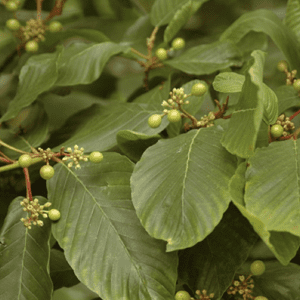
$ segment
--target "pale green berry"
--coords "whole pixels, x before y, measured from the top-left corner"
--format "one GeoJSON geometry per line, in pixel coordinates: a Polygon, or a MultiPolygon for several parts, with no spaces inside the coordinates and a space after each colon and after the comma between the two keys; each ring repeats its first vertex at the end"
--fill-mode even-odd
{"type": "Polygon", "coordinates": [[[277,69],[281,72],[285,72],[287,70],[288,66],[287,62],[284,60],[280,60],[282,61],[279,61],[277,65],[277,69]]]}
{"type": "Polygon", "coordinates": [[[255,300],[268,300],[266,297],[262,296],[258,296],[253,299],[255,300]]]}
{"type": "Polygon", "coordinates": [[[92,152],[89,156],[89,160],[94,163],[98,163],[102,161],[103,159],[103,154],[101,152],[95,151],[96,152],[92,152]]]}
{"type": "Polygon", "coordinates": [[[18,20],[16,19],[10,19],[6,21],[6,27],[11,30],[14,31],[15,31],[19,30],[20,26],[21,26],[18,20]]]}
{"type": "Polygon", "coordinates": [[[178,291],[175,296],[175,300],[190,300],[191,298],[190,294],[188,292],[184,291],[178,291]]]}
{"type": "Polygon", "coordinates": [[[62,30],[63,26],[60,22],[56,21],[53,21],[49,24],[48,29],[49,31],[53,33],[58,32],[62,30]]]}
{"type": "Polygon", "coordinates": [[[265,271],[265,266],[264,262],[260,260],[255,260],[257,261],[252,262],[252,265],[251,263],[250,269],[253,275],[257,275],[255,276],[262,275],[265,271]]]}
{"type": "Polygon", "coordinates": [[[202,83],[198,83],[194,85],[193,86],[191,92],[192,95],[195,96],[201,96],[205,94],[207,90],[206,86],[202,83]]]}
{"type": "Polygon", "coordinates": [[[168,57],[167,52],[164,48],[160,48],[156,50],[155,54],[158,58],[159,60],[163,60],[162,61],[167,59],[168,57]]]}
{"type": "Polygon", "coordinates": [[[5,4],[5,8],[9,11],[13,12],[18,10],[19,7],[17,2],[15,1],[9,1],[5,4]]]}
{"type": "Polygon", "coordinates": [[[47,180],[53,177],[55,172],[53,167],[49,165],[45,165],[41,167],[40,171],[40,175],[43,179],[47,180]]]}
{"type": "Polygon", "coordinates": [[[179,111],[175,109],[171,110],[168,113],[167,119],[168,117],[169,122],[173,123],[178,122],[181,120],[181,115],[179,111]]]}
{"type": "Polygon", "coordinates": [[[276,138],[280,137],[281,135],[282,137],[283,131],[284,131],[282,126],[278,124],[274,124],[276,125],[271,126],[271,135],[276,138]]]}
{"type": "Polygon", "coordinates": [[[20,167],[25,168],[29,167],[30,166],[32,162],[32,157],[31,159],[30,155],[26,154],[24,154],[20,156],[18,160],[20,167]]]}
{"type": "Polygon", "coordinates": [[[179,37],[175,39],[172,42],[172,48],[175,50],[179,50],[184,48],[185,46],[185,40],[183,38],[179,38],[179,37]]]}
{"type": "Polygon", "coordinates": [[[162,121],[162,117],[158,114],[153,114],[155,115],[151,115],[148,119],[148,124],[151,128],[155,128],[159,127],[162,121]]]}
{"type": "Polygon", "coordinates": [[[36,41],[32,40],[33,41],[28,41],[25,45],[25,50],[28,52],[37,52],[39,47],[38,43],[36,41]]]}
{"type": "Polygon", "coordinates": [[[299,92],[300,90],[300,79],[296,79],[293,83],[293,86],[295,90],[299,92]]]}
{"type": "Polygon", "coordinates": [[[49,209],[48,215],[50,220],[55,221],[59,220],[61,216],[61,214],[59,210],[55,209],[51,209],[50,211],[49,209]]]}

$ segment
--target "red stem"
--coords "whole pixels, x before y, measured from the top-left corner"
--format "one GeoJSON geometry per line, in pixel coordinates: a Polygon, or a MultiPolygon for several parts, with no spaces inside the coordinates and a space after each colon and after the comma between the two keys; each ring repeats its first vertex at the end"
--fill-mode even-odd
{"type": "Polygon", "coordinates": [[[29,175],[28,168],[23,168],[23,173],[24,171],[26,185],[27,193],[27,198],[29,198],[29,201],[33,201],[32,197],[31,184],[29,175]]]}
{"type": "Polygon", "coordinates": [[[289,119],[291,120],[295,117],[300,113],[300,110],[299,110],[293,114],[289,119]]]}

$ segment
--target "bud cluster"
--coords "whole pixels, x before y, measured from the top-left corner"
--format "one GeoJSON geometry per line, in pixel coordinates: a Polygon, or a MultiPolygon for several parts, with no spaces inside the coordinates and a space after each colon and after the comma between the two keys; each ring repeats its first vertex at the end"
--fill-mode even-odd
{"type": "Polygon", "coordinates": [[[201,119],[201,120],[197,122],[197,126],[200,127],[209,127],[214,126],[213,121],[215,119],[215,115],[212,111],[210,112],[209,112],[208,116],[204,115],[201,119]]]}
{"type": "Polygon", "coordinates": [[[52,158],[54,154],[51,150],[52,149],[48,148],[45,150],[44,150],[40,147],[39,146],[38,150],[43,158],[45,162],[47,162],[52,158]]]}
{"type": "Polygon", "coordinates": [[[295,127],[294,123],[290,121],[289,117],[285,117],[285,114],[281,114],[277,119],[276,123],[274,124],[278,124],[282,126],[284,130],[282,135],[285,136],[286,136],[290,133],[287,132],[295,129],[295,127]]]}
{"type": "Polygon", "coordinates": [[[26,211],[31,214],[26,219],[24,218],[19,219],[25,224],[23,225],[29,229],[31,229],[31,224],[35,225],[42,226],[44,225],[43,221],[39,220],[39,214],[41,214],[44,218],[48,218],[47,211],[44,210],[44,207],[50,207],[52,203],[48,202],[47,201],[44,205],[40,205],[38,199],[33,199],[35,200],[31,201],[27,198],[24,198],[20,203],[22,207],[23,205],[23,211],[26,211]]]}
{"type": "Polygon", "coordinates": [[[26,42],[30,40],[33,40],[37,42],[41,41],[45,41],[45,37],[44,37],[46,29],[46,25],[44,24],[43,20],[37,19],[31,19],[26,22],[26,26],[22,26],[20,29],[22,34],[22,39],[25,43],[26,42]]]}
{"type": "MultiPolygon", "coordinates": [[[[200,290],[196,290],[195,294],[196,292],[196,294],[201,297],[196,299],[196,300],[200,299],[201,300],[210,300],[210,299],[214,298],[214,293],[212,293],[209,295],[207,295],[207,291],[206,290],[202,290],[202,294],[200,290]]],[[[191,300],[195,300],[192,296],[191,300]]]]}
{"type": "Polygon", "coordinates": [[[67,150],[70,154],[69,156],[66,156],[61,160],[66,161],[70,159],[74,161],[68,163],[68,168],[70,168],[73,166],[73,162],[75,165],[75,169],[81,168],[80,164],[79,163],[80,160],[87,161],[88,161],[88,157],[87,155],[83,155],[84,151],[84,148],[77,149],[79,148],[78,145],[75,145],[74,147],[74,151],[72,151],[71,147],[68,147],[67,150]]]}
{"type": "Polygon", "coordinates": [[[286,81],[286,85],[292,85],[295,79],[296,73],[297,75],[297,70],[292,70],[291,72],[287,72],[286,74],[287,78],[286,81]]]}
{"type": "Polygon", "coordinates": [[[243,295],[243,299],[245,300],[248,299],[252,299],[254,298],[250,295],[253,291],[254,286],[253,279],[250,279],[249,283],[248,280],[250,277],[250,276],[246,279],[245,280],[245,276],[239,276],[239,280],[241,281],[235,280],[233,281],[232,286],[229,287],[227,291],[227,294],[232,295],[238,294],[243,295]]]}

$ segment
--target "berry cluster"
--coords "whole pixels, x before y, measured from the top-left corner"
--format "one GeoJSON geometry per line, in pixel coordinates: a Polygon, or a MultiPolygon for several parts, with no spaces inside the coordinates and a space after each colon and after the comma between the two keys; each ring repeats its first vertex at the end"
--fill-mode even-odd
{"type": "Polygon", "coordinates": [[[271,135],[276,138],[280,137],[281,136],[286,136],[290,133],[288,131],[295,129],[295,127],[294,123],[290,121],[290,118],[285,116],[285,114],[281,114],[277,119],[276,123],[275,124],[271,126],[271,135]]]}
{"type": "Polygon", "coordinates": [[[163,48],[158,48],[155,53],[155,55],[158,59],[162,61],[167,59],[168,57],[168,52],[171,51],[176,50],[180,50],[184,48],[185,46],[185,40],[181,38],[178,37],[172,41],[172,47],[168,50],[167,50],[163,48]]]}
{"type": "Polygon", "coordinates": [[[31,224],[35,225],[42,226],[44,225],[43,221],[39,220],[39,214],[41,214],[44,218],[48,217],[47,213],[49,212],[44,210],[44,207],[50,207],[52,203],[48,202],[47,201],[44,205],[40,205],[38,199],[33,199],[35,200],[31,201],[27,198],[24,198],[20,203],[22,207],[23,205],[23,211],[26,211],[31,214],[26,219],[24,218],[19,219],[25,224],[23,225],[29,229],[31,229],[31,224]]]}
{"type": "Polygon", "coordinates": [[[160,126],[163,117],[167,114],[168,121],[172,123],[179,122],[183,117],[192,119],[193,124],[194,128],[204,127],[208,127],[213,126],[212,122],[215,118],[215,114],[212,112],[209,113],[208,118],[206,115],[199,121],[183,109],[181,105],[188,105],[189,101],[185,99],[193,95],[194,96],[203,96],[207,90],[206,86],[202,83],[198,83],[193,85],[192,89],[191,94],[188,95],[184,93],[184,88],[177,88],[179,89],[174,88],[170,93],[170,97],[167,101],[163,99],[162,106],[165,107],[162,115],[156,114],[149,117],[148,121],[148,125],[152,128],[156,128],[160,126]]]}

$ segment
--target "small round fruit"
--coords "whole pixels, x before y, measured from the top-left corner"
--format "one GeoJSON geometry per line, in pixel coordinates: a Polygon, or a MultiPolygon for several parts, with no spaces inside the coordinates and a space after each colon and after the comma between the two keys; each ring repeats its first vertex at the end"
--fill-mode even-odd
{"type": "Polygon", "coordinates": [[[164,48],[160,48],[156,50],[155,54],[158,58],[159,60],[163,60],[162,61],[167,59],[168,57],[167,52],[164,48]]]}
{"type": "Polygon", "coordinates": [[[205,94],[207,90],[206,86],[202,83],[198,83],[194,85],[193,86],[191,92],[192,95],[195,96],[201,96],[205,94]]]}
{"type": "Polygon", "coordinates": [[[279,61],[277,65],[277,69],[281,72],[285,72],[286,69],[287,71],[288,66],[287,62],[284,60],[280,60],[282,61],[279,61]]]}
{"type": "Polygon", "coordinates": [[[283,131],[284,131],[282,126],[278,124],[274,124],[276,125],[271,126],[271,135],[276,138],[280,137],[281,135],[282,137],[283,131]]]}
{"type": "Polygon", "coordinates": [[[35,41],[34,40],[27,42],[25,45],[25,50],[28,52],[37,52],[39,47],[38,43],[35,41]]]}
{"type": "Polygon", "coordinates": [[[53,177],[54,176],[54,172],[55,172],[53,167],[49,165],[45,165],[41,167],[40,171],[40,175],[43,179],[47,180],[53,177]]]}
{"type": "Polygon", "coordinates": [[[299,92],[300,90],[300,79],[296,79],[293,83],[293,86],[295,90],[299,92]]]}
{"type": "Polygon", "coordinates": [[[151,128],[155,128],[159,127],[162,121],[162,117],[158,114],[153,114],[155,115],[151,115],[148,120],[148,124],[151,128]]]}
{"type": "Polygon", "coordinates": [[[15,31],[19,30],[20,26],[21,26],[18,20],[16,19],[10,19],[6,21],[6,27],[11,30],[14,31],[15,31]]]}
{"type": "Polygon", "coordinates": [[[49,31],[54,33],[57,32],[61,31],[63,27],[63,26],[60,22],[56,21],[52,21],[49,25],[48,29],[49,31]]]}
{"type": "Polygon", "coordinates": [[[185,40],[182,38],[177,38],[173,40],[172,43],[172,48],[175,50],[179,50],[184,48],[185,46],[185,40]]]}
{"type": "Polygon", "coordinates": [[[181,115],[179,111],[175,109],[173,109],[169,111],[168,114],[167,119],[168,117],[169,122],[173,123],[178,122],[181,120],[181,115]]]}
{"type": "Polygon", "coordinates": [[[97,151],[93,152],[89,155],[89,160],[94,163],[98,163],[102,161],[103,159],[103,154],[97,151]]]}
{"type": "Polygon", "coordinates": [[[5,4],[5,8],[9,11],[13,12],[18,10],[19,6],[18,8],[18,3],[15,1],[9,1],[5,4]]]}
{"type": "Polygon", "coordinates": [[[266,297],[262,296],[258,296],[253,299],[255,300],[268,300],[266,297]]]}
{"type": "Polygon", "coordinates": [[[55,221],[59,220],[61,216],[61,214],[59,210],[55,209],[51,209],[50,211],[49,209],[48,215],[50,220],[55,221]]]}
{"type": "Polygon", "coordinates": [[[265,266],[264,262],[260,260],[257,260],[253,262],[252,263],[250,267],[250,269],[253,275],[261,275],[263,274],[265,270],[265,266]]]}
{"type": "Polygon", "coordinates": [[[26,168],[30,166],[32,162],[32,158],[27,154],[24,154],[20,156],[18,160],[19,164],[22,168],[26,168]]]}
{"type": "Polygon", "coordinates": [[[190,294],[188,292],[184,291],[178,291],[175,296],[175,300],[190,300],[191,298],[190,294]]]}

